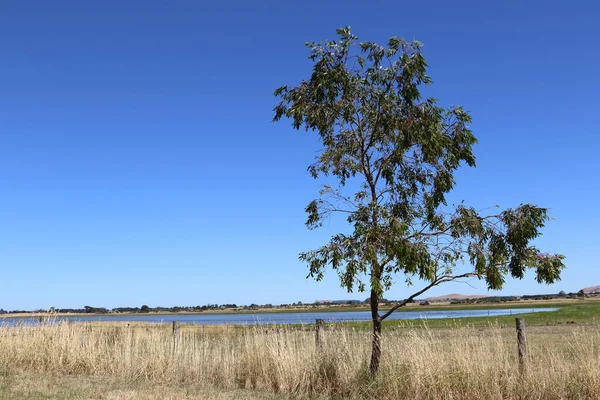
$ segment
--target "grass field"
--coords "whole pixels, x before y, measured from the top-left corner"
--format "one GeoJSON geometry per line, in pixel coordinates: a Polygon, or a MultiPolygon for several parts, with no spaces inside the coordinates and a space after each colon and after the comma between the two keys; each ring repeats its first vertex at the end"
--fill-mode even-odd
{"type": "Polygon", "coordinates": [[[91,399],[98,400],[203,400],[207,399],[224,400],[277,400],[287,398],[281,395],[265,392],[246,390],[228,390],[216,388],[208,388],[190,383],[185,385],[157,383],[145,380],[122,379],[118,377],[106,376],[71,375],[62,375],[42,373],[19,373],[0,377],[0,400],[47,400],[51,399],[62,400],[87,400],[91,399]]]}
{"type": "MultiPolygon", "coordinates": [[[[519,308],[526,309],[540,307],[557,307],[558,311],[548,312],[519,314],[519,317],[526,318],[528,325],[552,325],[571,324],[575,323],[580,324],[593,324],[600,323],[600,301],[573,300],[561,302],[549,301],[541,301],[524,304],[519,304],[505,303],[501,305],[482,305],[466,306],[462,308],[444,308],[447,309],[458,309],[519,308]]],[[[474,326],[478,327],[487,326],[491,319],[487,317],[474,317],[467,318],[428,320],[427,325],[429,328],[453,326],[474,326]]],[[[502,316],[493,317],[493,321],[501,325],[512,326],[514,325],[515,316],[506,315],[502,316]]],[[[384,324],[390,327],[401,324],[411,326],[420,326],[423,324],[418,321],[407,322],[391,321],[384,321],[384,324]]]]}
{"type": "Polygon", "coordinates": [[[296,327],[250,327],[227,330],[202,331],[199,326],[183,325],[180,338],[174,341],[171,327],[165,324],[53,324],[38,326],[3,327],[0,331],[0,398],[13,399],[238,399],[332,398],[423,399],[575,399],[600,397],[600,328],[596,323],[596,316],[600,314],[600,302],[578,302],[563,304],[558,312],[524,315],[528,324],[529,366],[527,375],[521,376],[517,367],[514,317],[476,318],[408,323],[390,322],[383,332],[383,356],[380,373],[374,380],[367,374],[370,351],[370,337],[367,324],[342,324],[328,326],[322,351],[317,350],[314,332],[296,327]]]}

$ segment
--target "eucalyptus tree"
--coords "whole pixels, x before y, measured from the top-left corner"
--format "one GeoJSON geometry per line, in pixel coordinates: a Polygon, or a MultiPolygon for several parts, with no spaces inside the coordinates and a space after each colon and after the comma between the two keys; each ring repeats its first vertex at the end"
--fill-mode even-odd
{"type": "Polygon", "coordinates": [[[472,147],[477,141],[469,127],[471,116],[461,107],[443,108],[432,98],[422,98],[420,90],[431,82],[419,42],[392,37],[385,46],[370,42],[361,42],[348,27],[337,30],[338,40],[307,44],[313,64],[312,75],[295,86],[280,86],[274,93],[280,101],[274,110],[274,122],[286,116],[295,128],[317,133],[323,148],[308,169],[314,178],[328,176],[337,183],[333,186],[324,185],[318,197],[306,206],[308,228],[319,228],[325,219],[336,213],[344,214],[351,227],[348,233],[337,233],[322,247],[299,254],[309,267],[309,276],[321,281],[328,266],[338,272],[342,287],[350,291],[369,291],[373,331],[370,370],[375,375],[380,363],[382,322],[396,310],[432,288],[444,283],[473,278],[484,280],[490,290],[502,289],[506,277],[523,278],[527,268],[534,269],[537,282],[549,284],[560,279],[564,256],[542,252],[531,244],[549,218],[547,209],[530,204],[486,214],[462,203],[456,206],[447,205],[446,196],[455,184],[454,173],[461,166],[476,166],[472,147]],[[423,286],[385,312],[379,310],[380,300],[399,274],[410,287],[417,282],[423,286]]]}

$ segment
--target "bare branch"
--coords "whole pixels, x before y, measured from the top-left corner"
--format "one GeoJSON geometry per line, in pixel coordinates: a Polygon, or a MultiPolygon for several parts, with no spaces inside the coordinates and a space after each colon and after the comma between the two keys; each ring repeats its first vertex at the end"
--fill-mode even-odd
{"type": "Polygon", "coordinates": [[[453,281],[458,279],[476,276],[475,272],[471,272],[465,274],[453,276],[445,275],[437,278],[427,286],[415,293],[410,296],[401,302],[395,305],[383,315],[379,317],[380,321],[383,321],[399,308],[406,305],[418,296],[424,293],[430,289],[442,283],[453,281]]]}

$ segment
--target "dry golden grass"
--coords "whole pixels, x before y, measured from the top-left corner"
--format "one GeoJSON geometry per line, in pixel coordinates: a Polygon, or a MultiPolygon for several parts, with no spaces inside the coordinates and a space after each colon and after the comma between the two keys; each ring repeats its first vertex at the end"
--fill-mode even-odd
{"type": "MultiPolygon", "coordinates": [[[[217,393],[255,393],[258,397],[270,392],[278,398],[290,397],[303,398],[454,399],[579,399],[600,397],[600,332],[595,326],[534,328],[529,331],[529,367],[527,376],[520,376],[517,368],[515,330],[494,326],[484,329],[461,328],[436,330],[403,328],[387,329],[383,336],[383,357],[380,372],[374,380],[367,374],[370,346],[368,332],[342,329],[325,332],[325,344],[322,352],[317,351],[313,332],[288,329],[271,330],[263,327],[240,329],[214,334],[203,333],[200,327],[183,326],[178,344],[174,343],[170,326],[151,324],[128,327],[124,325],[50,324],[36,327],[21,326],[0,328],[0,376],[70,376],[136,382],[138,389],[125,388],[121,398],[147,398],[139,388],[158,386],[166,394],[170,388],[205,388],[204,398],[217,398],[217,393]]],[[[181,392],[179,397],[160,398],[197,398],[181,392]]],[[[110,398],[105,394],[90,398],[110,398]]]]}
{"type": "Polygon", "coordinates": [[[193,384],[180,385],[122,379],[118,377],[105,377],[78,375],[63,375],[35,373],[20,373],[7,376],[0,376],[0,400],[47,400],[52,399],[63,400],[177,400],[280,400],[284,397],[268,393],[246,390],[224,390],[216,388],[209,388],[193,384]]]}

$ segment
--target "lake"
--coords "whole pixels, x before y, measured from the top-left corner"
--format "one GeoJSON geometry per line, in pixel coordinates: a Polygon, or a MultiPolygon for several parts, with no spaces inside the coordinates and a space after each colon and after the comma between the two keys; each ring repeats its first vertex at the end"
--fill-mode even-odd
{"type": "MultiPolygon", "coordinates": [[[[59,320],[68,320],[76,322],[97,321],[145,322],[152,322],[156,323],[177,321],[190,324],[226,324],[241,325],[264,324],[313,324],[317,318],[328,322],[371,321],[371,315],[369,311],[350,311],[348,312],[315,312],[293,313],[265,313],[243,314],[162,314],[158,315],[150,314],[120,315],[63,316],[55,318],[59,320]]],[[[514,308],[492,309],[474,309],[431,311],[403,311],[393,313],[387,320],[410,320],[451,318],[488,317],[517,314],[555,311],[559,308],[514,308]]],[[[5,317],[0,319],[0,325],[13,325],[17,323],[37,323],[37,317],[5,317]]]]}

